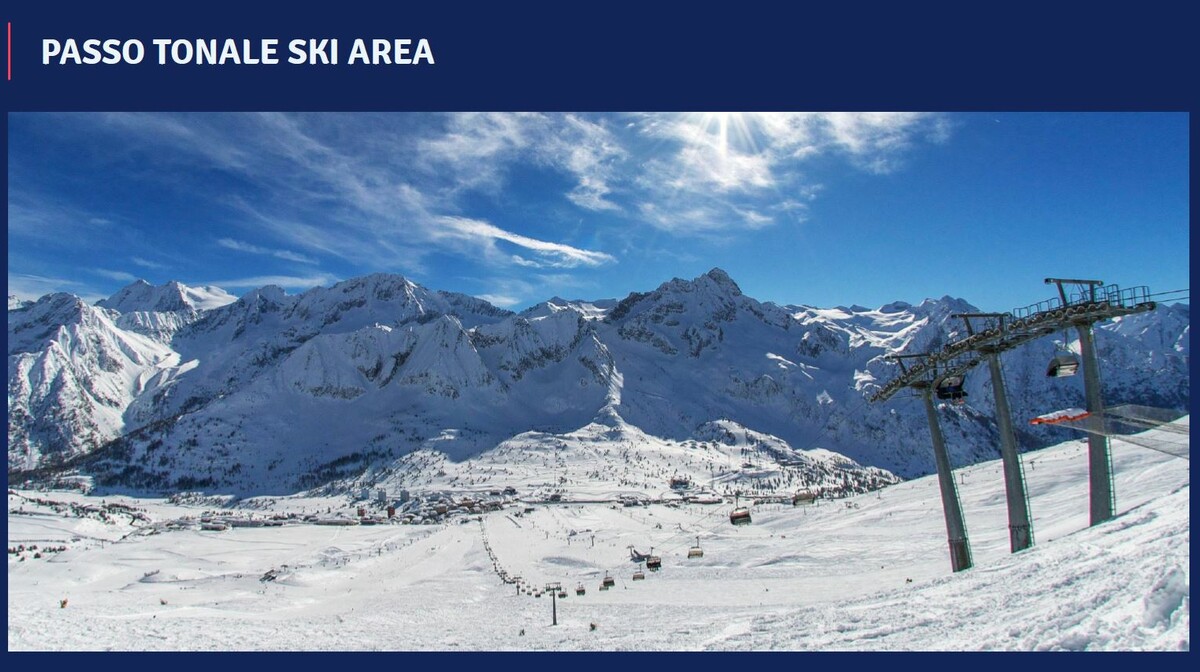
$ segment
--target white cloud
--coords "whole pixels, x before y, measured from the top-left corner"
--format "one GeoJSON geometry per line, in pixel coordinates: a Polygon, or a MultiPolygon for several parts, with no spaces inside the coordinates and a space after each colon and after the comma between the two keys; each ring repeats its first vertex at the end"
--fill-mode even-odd
{"type": "Polygon", "coordinates": [[[197,286],[215,286],[223,288],[257,288],[269,285],[277,285],[286,289],[309,289],[313,287],[331,285],[341,281],[339,277],[326,273],[307,276],[267,275],[208,281],[197,283],[197,286]]]}
{"type": "Polygon", "coordinates": [[[287,250],[266,248],[228,238],[222,238],[217,240],[218,245],[225,248],[246,253],[271,256],[285,260],[308,264],[318,264],[317,260],[298,253],[287,250]]]}
{"type": "Polygon", "coordinates": [[[451,194],[472,189],[498,191],[503,187],[509,167],[520,162],[531,162],[571,175],[577,184],[565,194],[567,199],[581,208],[594,211],[620,211],[620,206],[607,198],[612,191],[610,184],[615,175],[615,164],[628,156],[619,141],[604,125],[573,114],[557,115],[534,113],[473,113],[448,115],[445,133],[421,139],[417,145],[417,152],[426,171],[450,176],[454,185],[451,194]]]}
{"type": "Polygon", "coordinates": [[[98,275],[114,280],[122,282],[132,282],[138,279],[135,275],[122,271],[116,271],[100,268],[96,268],[91,271],[98,275]]]}
{"type": "Polygon", "coordinates": [[[776,219],[763,211],[785,212],[803,210],[803,201],[811,201],[821,186],[804,177],[799,168],[820,155],[841,156],[858,169],[873,173],[888,173],[901,167],[905,155],[918,141],[945,142],[951,128],[940,116],[918,113],[855,113],[701,113],[666,115],[637,115],[636,129],[653,142],[664,143],[672,149],[645,163],[645,169],[637,179],[639,190],[637,209],[653,226],[676,233],[708,233],[721,229],[754,229],[769,225],[776,219]]]}
{"type": "Polygon", "coordinates": [[[74,294],[89,302],[93,302],[106,297],[86,284],[75,280],[37,275],[33,274],[11,273],[8,276],[8,294],[16,296],[20,299],[34,301],[48,294],[62,292],[74,294]]]}
{"type": "Polygon", "coordinates": [[[611,255],[476,224],[467,226],[461,214],[463,194],[469,189],[499,186],[510,164],[520,161],[540,163],[579,176],[572,198],[597,210],[616,207],[605,201],[604,160],[616,151],[603,128],[582,120],[567,121],[538,114],[466,114],[445,116],[445,128],[433,134],[422,128],[438,117],[399,115],[291,115],[271,113],[250,115],[197,115],[181,116],[105,115],[107,127],[131,132],[144,127],[153,142],[173,144],[175,162],[182,153],[193,160],[247,178],[255,190],[238,190],[223,198],[230,207],[252,216],[257,232],[285,243],[287,247],[255,245],[228,235],[217,243],[228,249],[304,263],[318,263],[309,251],[332,254],[363,268],[420,273],[424,256],[439,251],[501,266],[511,266],[511,255],[495,253],[497,241],[530,250],[529,261],[540,265],[566,268],[594,266],[614,260],[611,255]],[[414,124],[421,126],[415,133],[393,134],[388,131],[397,124],[414,124]],[[559,130],[570,133],[571,139],[558,139],[559,130]]]}
{"type": "Polygon", "coordinates": [[[585,287],[595,287],[574,274],[562,272],[524,274],[520,277],[500,276],[476,280],[485,288],[482,292],[474,295],[496,305],[509,308],[524,302],[543,300],[553,295],[561,295],[576,292],[585,287]]]}
{"type": "Polygon", "coordinates": [[[137,256],[134,256],[129,259],[133,264],[149,269],[156,270],[163,270],[169,267],[163,264],[145,259],[137,256]]]}
{"type": "Polygon", "coordinates": [[[571,202],[587,210],[600,211],[608,210],[621,211],[621,207],[608,198],[612,191],[609,183],[617,177],[618,166],[627,159],[628,153],[614,136],[603,124],[591,122],[576,115],[564,115],[562,124],[540,144],[542,157],[551,165],[567,171],[575,177],[577,184],[566,196],[571,202]]]}
{"type": "Polygon", "coordinates": [[[745,223],[747,228],[754,229],[762,228],[774,223],[774,217],[768,216],[749,208],[745,209],[735,208],[734,210],[742,219],[745,223]]]}
{"type": "Polygon", "coordinates": [[[560,268],[572,268],[582,266],[593,267],[617,261],[613,257],[605,253],[581,249],[559,243],[544,241],[507,231],[485,221],[461,217],[444,216],[437,219],[440,228],[432,234],[436,237],[458,239],[480,247],[490,256],[501,257],[517,265],[528,266],[538,265],[560,268]],[[496,246],[496,241],[503,241],[523,248],[539,257],[535,262],[517,255],[500,255],[496,246]]]}
{"type": "MultiPolygon", "coordinates": [[[[222,172],[242,179],[238,188],[226,190],[219,199],[244,218],[239,224],[245,232],[221,231],[217,244],[229,250],[310,265],[330,254],[360,269],[421,273],[432,254],[446,254],[497,269],[590,269],[617,262],[611,246],[624,235],[615,224],[605,231],[591,226],[587,240],[604,240],[610,250],[581,248],[577,235],[559,234],[550,240],[502,228],[481,215],[481,195],[493,210],[521,204],[516,176],[535,170],[560,192],[562,211],[624,215],[627,224],[644,225],[679,235],[721,236],[802,220],[819,187],[804,171],[818,157],[834,157],[870,173],[897,170],[914,147],[923,142],[945,142],[950,125],[938,116],[913,113],[777,113],[643,114],[614,118],[593,114],[498,113],[354,115],[262,113],[229,115],[113,114],[75,116],[76,122],[116,133],[151,160],[222,172]]],[[[46,221],[86,223],[91,215],[9,203],[10,235],[40,236],[46,221]]],[[[131,262],[158,271],[163,265],[138,257],[131,262]]],[[[164,176],[192,173],[167,169],[164,176]]]]}
{"type": "Polygon", "coordinates": [[[478,294],[477,297],[496,306],[507,308],[508,307],[519,303],[520,299],[508,295],[492,294],[478,294]]]}

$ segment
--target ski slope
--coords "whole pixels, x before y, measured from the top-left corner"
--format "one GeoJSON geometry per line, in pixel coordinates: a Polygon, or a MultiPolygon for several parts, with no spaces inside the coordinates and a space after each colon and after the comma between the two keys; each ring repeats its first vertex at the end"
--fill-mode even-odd
{"type": "MultiPolygon", "coordinates": [[[[602,503],[518,506],[432,525],[234,527],[228,530],[170,529],[167,522],[199,518],[210,506],[50,492],[9,491],[9,546],[67,546],[63,552],[8,554],[8,650],[875,650],[1186,650],[1190,648],[1190,462],[1114,438],[1113,451],[1118,517],[1104,525],[1088,528],[1086,443],[1072,441],[1024,455],[1036,545],[1018,555],[1009,554],[1001,463],[995,459],[956,471],[975,563],[971,570],[951,574],[935,476],[917,479],[863,495],[798,507],[771,504],[752,506],[754,524],[736,528],[727,522],[731,504],[625,507],[602,503]],[[537,586],[560,581],[568,596],[556,602],[558,626],[551,626],[551,599],[518,593],[517,584],[501,582],[498,570],[537,586]],[[662,569],[634,582],[630,546],[662,556],[662,569]],[[606,572],[616,580],[612,590],[597,590],[606,572]],[[705,555],[686,558],[697,537],[705,555]],[[59,511],[33,499],[60,501],[59,511]]],[[[239,514],[333,514],[353,510],[346,497],[244,500],[239,514]]]]}

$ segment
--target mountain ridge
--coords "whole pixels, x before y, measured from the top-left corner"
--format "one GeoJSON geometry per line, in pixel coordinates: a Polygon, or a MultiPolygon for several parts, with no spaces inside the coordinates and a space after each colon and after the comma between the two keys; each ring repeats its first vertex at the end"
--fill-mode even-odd
{"type": "MultiPolygon", "coordinates": [[[[358,479],[410,454],[435,448],[455,460],[471,460],[532,429],[549,436],[569,436],[592,424],[675,446],[696,440],[701,428],[725,420],[796,449],[824,448],[855,462],[910,477],[932,470],[923,411],[911,400],[871,406],[864,397],[897,373],[889,354],[933,349],[963,334],[952,313],[976,310],[966,300],[945,296],[914,305],[898,301],[877,308],[784,306],[749,298],[725,271],[714,269],[691,280],[674,278],[647,292],[597,301],[550,299],[516,314],[467,295],[428,289],[396,274],[373,274],[291,295],[269,285],[217,306],[163,311],[142,310],[152,298],[159,308],[179,305],[160,296],[187,296],[184,284],[167,283],[159,293],[138,285],[103,302],[130,312],[89,305],[107,329],[139,337],[135,342],[154,351],[144,362],[122,364],[138,373],[121,384],[103,424],[96,405],[77,407],[28,383],[31,367],[13,361],[40,353],[29,306],[10,311],[10,472],[39,467],[47,454],[59,462],[112,443],[115,448],[87,463],[100,482],[171,490],[181,483],[204,483],[248,493],[262,488],[275,492],[320,484],[325,477],[358,479]],[[96,424],[96,432],[58,432],[13,409],[56,408],[48,419],[73,414],[77,425],[96,424]],[[28,352],[13,351],[12,343],[24,343],[28,352]]],[[[1106,370],[1106,395],[1117,400],[1178,407],[1188,404],[1188,308],[1168,308],[1099,325],[1097,341],[1106,370]]],[[[1004,359],[1014,413],[1024,416],[1076,404],[1082,395],[1077,381],[1051,384],[1042,368],[1057,346],[1048,337],[1004,359]]],[[[956,464],[971,463],[994,456],[996,431],[991,416],[990,380],[977,374],[968,377],[968,404],[939,410],[956,464]]],[[[1029,429],[1019,422],[1026,450],[1065,438],[1061,430],[1029,429]]],[[[62,378],[78,381],[95,357],[62,378]]],[[[70,316],[41,315],[43,329],[70,316]]]]}

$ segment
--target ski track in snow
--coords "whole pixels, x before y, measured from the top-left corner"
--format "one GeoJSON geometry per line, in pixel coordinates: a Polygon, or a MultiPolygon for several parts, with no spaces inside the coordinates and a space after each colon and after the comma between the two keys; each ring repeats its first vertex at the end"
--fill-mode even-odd
{"type": "MultiPolygon", "coordinates": [[[[109,523],[66,515],[33,505],[24,497],[96,504],[100,498],[65,492],[9,493],[9,545],[66,545],[68,550],[22,561],[10,552],[8,594],[9,650],[595,650],[1186,650],[1190,648],[1190,487],[1188,462],[1122,442],[1112,445],[1119,515],[1097,528],[1087,525],[1086,444],[1075,441],[1024,455],[1037,545],[1021,554],[1009,555],[1001,465],[995,460],[956,471],[976,566],[951,574],[935,477],[920,478],[864,495],[807,506],[757,505],[750,527],[729,526],[727,505],[617,508],[604,504],[544,506],[517,519],[510,509],[440,525],[330,527],[305,525],[223,531],[170,530],[145,535],[146,525],[118,515],[109,523]],[[499,565],[536,586],[559,580],[569,596],[557,602],[559,626],[550,626],[550,597],[521,595],[493,571],[489,545],[499,565]],[[663,569],[635,582],[628,546],[662,555],[663,569]],[[705,553],[701,559],[685,557],[698,534],[705,553]],[[606,571],[617,580],[613,590],[597,590],[606,571]],[[269,570],[277,570],[275,581],[259,580],[269,570]]],[[[199,515],[201,509],[152,500],[107,497],[142,508],[154,522],[199,515]]],[[[293,511],[346,507],[345,499],[280,498],[277,507],[293,511]]]]}

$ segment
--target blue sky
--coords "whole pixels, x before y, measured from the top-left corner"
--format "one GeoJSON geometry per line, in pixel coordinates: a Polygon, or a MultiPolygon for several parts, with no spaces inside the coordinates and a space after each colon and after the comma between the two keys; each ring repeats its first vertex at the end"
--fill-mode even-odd
{"type": "Polygon", "coordinates": [[[397,272],[431,288],[465,292],[515,310],[555,295],[571,298],[614,298],[721,266],[753,297],[785,304],[876,306],[951,294],[987,310],[1006,310],[1049,297],[1046,276],[1093,278],[1160,291],[1189,287],[1188,114],[1113,113],[915,113],[339,114],[11,113],[9,117],[9,293],[30,299],[51,291],[67,291],[95,300],[137,279],[220,286],[237,296],[264,284],[279,284],[291,293],[372,272],[397,272]]]}

